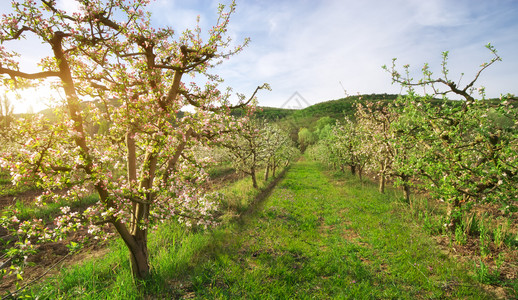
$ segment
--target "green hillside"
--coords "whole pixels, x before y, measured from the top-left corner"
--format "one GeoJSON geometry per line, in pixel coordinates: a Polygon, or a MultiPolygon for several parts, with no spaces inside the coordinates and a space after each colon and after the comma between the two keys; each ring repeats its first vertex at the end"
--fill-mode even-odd
{"type": "Polygon", "coordinates": [[[353,117],[355,112],[355,103],[369,101],[394,101],[399,95],[379,94],[372,94],[370,95],[364,95],[352,96],[340,99],[321,102],[299,110],[265,107],[260,111],[256,113],[256,117],[276,122],[282,127],[289,131],[291,136],[294,141],[298,141],[298,132],[300,128],[304,127],[314,131],[317,121],[323,117],[330,117],[337,120],[341,120],[346,116],[353,117]]]}

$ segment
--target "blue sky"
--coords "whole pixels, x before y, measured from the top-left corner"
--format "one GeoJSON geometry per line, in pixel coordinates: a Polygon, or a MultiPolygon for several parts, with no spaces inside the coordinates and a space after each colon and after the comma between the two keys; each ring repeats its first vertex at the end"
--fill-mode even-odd
{"type": "MultiPolygon", "coordinates": [[[[345,97],[344,88],[348,95],[378,93],[400,93],[400,87],[391,84],[390,75],[381,69],[382,65],[391,63],[392,58],[397,57],[400,65],[410,64],[416,79],[423,64],[427,61],[435,73],[439,76],[442,51],[449,51],[450,79],[457,80],[461,73],[465,73],[461,84],[471,80],[481,64],[492,58],[491,54],[484,46],[489,42],[495,46],[503,60],[486,70],[479,79],[478,84],[485,86],[488,97],[497,97],[502,93],[518,94],[518,1],[507,0],[474,0],[468,1],[422,0],[335,0],[310,1],[306,0],[279,0],[273,1],[237,0],[237,11],[231,20],[229,33],[238,41],[250,36],[252,42],[243,52],[218,67],[217,71],[235,91],[251,95],[256,86],[266,82],[271,85],[272,91],[259,93],[259,105],[281,107],[296,91],[310,104],[345,97]]],[[[200,15],[202,28],[209,29],[215,21],[215,13],[218,1],[201,0],[187,1],[156,0],[150,7],[155,25],[168,25],[180,31],[195,23],[196,16],[200,15]]],[[[60,0],[65,7],[69,0],[60,0]]]]}

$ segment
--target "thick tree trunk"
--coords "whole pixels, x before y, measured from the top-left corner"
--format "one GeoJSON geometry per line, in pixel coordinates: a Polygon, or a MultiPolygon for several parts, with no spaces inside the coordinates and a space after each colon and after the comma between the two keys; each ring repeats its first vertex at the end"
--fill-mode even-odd
{"type": "Polygon", "coordinates": [[[264,181],[267,181],[269,177],[270,164],[269,163],[266,167],[264,178],[264,181]]]}
{"type": "Polygon", "coordinates": [[[350,170],[352,175],[355,176],[356,174],[356,165],[350,165],[350,170]]]}
{"type": "Polygon", "coordinates": [[[132,228],[132,233],[128,229],[125,224],[124,224],[119,221],[115,221],[113,224],[128,248],[130,253],[130,260],[132,271],[134,278],[139,279],[144,279],[148,277],[150,273],[149,260],[147,245],[147,229],[139,229],[135,232],[133,232],[133,229],[138,228],[138,226],[132,228]]]}
{"type": "MultiPolygon", "coordinates": [[[[149,204],[143,202],[137,204],[134,211],[134,216],[132,219],[132,225],[130,234],[134,242],[135,243],[127,244],[130,251],[130,257],[132,272],[135,278],[144,279],[149,276],[150,269],[149,264],[149,258],[147,246],[147,227],[142,227],[142,225],[147,223],[149,216],[149,204]]],[[[149,201],[152,195],[147,195],[147,201],[149,201]]]]}
{"type": "Polygon", "coordinates": [[[275,177],[276,173],[276,165],[274,164],[272,168],[272,176],[275,177]]]}
{"type": "Polygon", "coordinates": [[[147,246],[147,234],[143,234],[145,235],[134,236],[135,240],[135,247],[130,247],[130,259],[133,277],[139,279],[144,279],[148,277],[150,273],[149,256],[147,246]]]}
{"type": "MultiPolygon", "coordinates": [[[[150,204],[153,203],[154,194],[150,192],[146,192],[142,198],[134,199],[133,213],[132,216],[130,232],[133,242],[129,244],[126,243],[130,251],[130,256],[132,271],[135,278],[144,279],[149,276],[150,269],[149,264],[149,258],[147,246],[147,229],[150,211],[150,204]]],[[[157,163],[157,151],[158,146],[155,146],[153,149],[148,151],[145,156],[143,165],[143,169],[147,170],[146,175],[141,180],[139,187],[142,189],[151,189],[154,181],[157,163]]]]}

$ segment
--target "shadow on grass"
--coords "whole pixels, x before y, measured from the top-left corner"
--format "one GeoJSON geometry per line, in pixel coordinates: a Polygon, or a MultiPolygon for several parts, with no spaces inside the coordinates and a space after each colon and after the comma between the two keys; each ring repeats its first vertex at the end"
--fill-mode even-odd
{"type": "MultiPolygon", "coordinates": [[[[288,166],[274,178],[251,200],[249,207],[227,225],[221,228],[217,228],[204,234],[194,233],[191,237],[195,239],[200,238],[200,242],[194,242],[189,255],[185,255],[184,259],[176,259],[177,263],[172,265],[170,270],[159,274],[157,273],[144,283],[147,296],[155,297],[163,297],[175,299],[194,297],[196,291],[198,291],[200,286],[199,280],[202,278],[204,282],[210,280],[204,269],[199,267],[211,262],[219,260],[221,255],[234,255],[239,252],[237,244],[239,240],[235,237],[246,229],[247,224],[251,221],[262,208],[265,201],[269,196],[277,185],[284,177],[290,167],[288,166]],[[164,273],[175,274],[170,277],[164,273]]],[[[182,247],[179,245],[171,245],[171,247],[182,247]]]]}
{"type": "Polygon", "coordinates": [[[247,210],[240,214],[236,221],[240,226],[246,225],[250,219],[254,217],[259,210],[263,207],[264,202],[271,194],[273,190],[277,185],[285,176],[290,167],[289,165],[263,189],[261,190],[259,194],[255,196],[253,200],[247,210]]]}

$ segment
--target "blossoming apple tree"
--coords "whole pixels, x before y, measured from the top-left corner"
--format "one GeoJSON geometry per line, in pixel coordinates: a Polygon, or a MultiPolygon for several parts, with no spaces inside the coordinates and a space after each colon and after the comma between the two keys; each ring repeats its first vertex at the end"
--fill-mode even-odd
{"type": "Polygon", "coordinates": [[[413,171],[418,177],[422,187],[449,204],[449,226],[454,230],[464,212],[469,211],[474,204],[482,202],[500,203],[504,205],[515,205],[518,195],[517,185],[518,179],[518,131],[516,99],[513,95],[504,95],[498,100],[485,99],[484,88],[477,89],[482,99],[474,99],[475,83],[484,70],[501,59],[492,45],[486,46],[494,56],[489,62],[482,64],[472,80],[464,86],[450,80],[447,66],[448,52],[443,52],[442,75],[435,78],[426,63],[422,70],[424,78],[415,82],[409,75],[409,66],[405,64],[403,74],[397,71],[394,62],[391,68],[384,67],[392,76],[393,81],[409,88],[409,94],[400,101],[400,117],[391,125],[397,130],[404,133],[399,136],[401,143],[420,145],[420,151],[410,151],[407,156],[399,158],[399,166],[413,171]],[[436,101],[432,97],[445,96],[452,93],[461,96],[465,101],[436,101]],[[414,90],[414,86],[427,88],[432,93],[420,98],[414,90]]]}
{"type": "Polygon", "coordinates": [[[266,166],[264,177],[265,181],[268,180],[270,173],[274,178],[276,175],[276,171],[279,167],[288,165],[291,160],[301,153],[295,146],[287,131],[284,130],[277,125],[273,124],[267,124],[263,131],[263,137],[266,156],[265,158],[266,166]]]}
{"type": "Polygon", "coordinates": [[[220,91],[217,86],[223,81],[216,75],[209,73],[210,69],[242,50],[248,41],[232,48],[227,28],[236,3],[219,7],[217,24],[205,33],[197,26],[178,35],[172,28],[152,28],[150,13],[146,12],[148,0],[122,1],[79,0],[79,11],[71,13],[59,9],[53,0],[12,1],[13,13],[1,16],[0,75],[4,85],[14,89],[33,85],[52,84],[64,95],[63,105],[56,109],[54,121],[39,117],[29,123],[21,121],[16,124],[17,146],[1,153],[0,164],[11,171],[15,184],[33,180],[47,192],[38,199],[42,205],[60,197],[72,200],[94,191],[99,195],[99,202],[82,213],[64,206],[54,225],[43,230],[47,239],[85,225],[90,233],[102,233],[104,224],[112,224],[129,249],[133,273],[136,278],[146,278],[150,271],[147,244],[148,227],[155,221],[174,217],[188,223],[213,224],[209,214],[216,206],[209,195],[203,195],[199,187],[205,176],[203,166],[211,158],[197,159],[188,149],[219,138],[221,133],[230,129],[230,108],[250,105],[259,89],[267,86],[258,87],[250,98],[240,97],[238,104],[230,105],[231,90],[220,91]],[[24,56],[8,49],[10,42],[24,38],[48,45],[52,54],[39,62],[40,72],[27,72],[19,67],[24,56]],[[206,84],[184,83],[186,75],[192,75],[206,84]],[[191,112],[179,111],[186,106],[192,107],[191,112]],[[66,190],[65,194],[53,194],[57,190],[66,190]]]}

